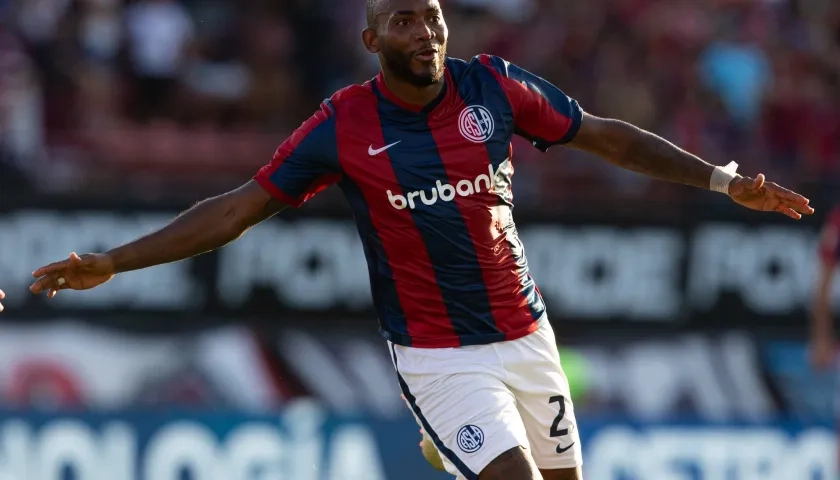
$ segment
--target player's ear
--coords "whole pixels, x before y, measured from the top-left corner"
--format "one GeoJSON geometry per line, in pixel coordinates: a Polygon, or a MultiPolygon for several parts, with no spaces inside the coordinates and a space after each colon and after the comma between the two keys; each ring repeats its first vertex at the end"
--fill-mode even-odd
{"type": "Polygon", "coordinates": [[[366,49],[371,53],[377,54],[380,52],[379,39],[376,30],[368,28],[362,31],[362,39],[366,49]]]}

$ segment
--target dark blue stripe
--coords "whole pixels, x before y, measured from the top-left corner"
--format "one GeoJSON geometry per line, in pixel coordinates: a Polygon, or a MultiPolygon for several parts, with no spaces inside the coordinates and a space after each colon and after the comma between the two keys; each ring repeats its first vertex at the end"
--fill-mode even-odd
{"type": "MultiPolygon", "coordinates": [[[[482,335],[481,344],[504,340],[504,334],[496,327],[482,272],[471,237],[454,199],[448,202],[438,198],[434,205],[426,205],[417,197],[411,213],[415,225],[426,247],[445,306],[454,330],[464,345],[477,341],[475,335],[482,335]]],[[[424,191],[430,196],[438,180],[443,186],[450,183],[425,115],[405,111],[380,97],[379,110],[385,144],[399,143],[388,151],[392,168],[406,198],[409,192],[424,191]]]]}
{"type": "MultiPolygon", "coordinates": [[[[514,112],[505,92],[494,74],[476,59],[475,71],[473,75],[465,75],[458,86],[459,95],[467,105],[482,105],[489,109],[494,118],[494,133],[490,140],[484,143],[495,173],[502,162],[509,158],[511,140],[514,134],[514,112]]],[[[501,198],[499,203],[504,203],[501,198]]]]}
{"type": "Polygon", "coordinates": [[[445,64],[451,78],[452,78],[456,85],[460,85],[470,66],[470,63],[458,58],[447,57],[445,64]]]}
{"type": "Polygon", "coordinates": [[[305,192],[322,176],[341,172],[338,162],[338,151],[336,135],[336,121],[334,116],[330,116],[319,124],[303,139],[283,162],[269,177],[270,181],[286,194],[296,198],[305,192]]]}
{"type": "MultiPolygon", "coordinates": [[[[522,288],[521,294],[525,297],[532,317],[534,320],[538,320],[546,313],[546,307],[542,297],[537,290],[535,282],[530,274],[527,265],[524,268],[524,270],[520,267],[519,271],[520,281],[522,288]]],[[[520,263],[517,257],[517,266],[520,263]]]]}
{"type": "Polygon", "coordinates": [[[400,388],[415,415],[419,419],[424,430],[430,437],[440,453],[444,455],[459,471],[467,480],[478,480],[478,475],[470,470],[457,456],[453,451],[447,448],[425,418],[416,402],[416,398],[411,393],[407,384],[399,372],[398,363],[394,345],[392,343],[391,347],[394,364],[400,388]]]}
{"type": "Polygon", "coordinates": [[[473,75],[464,75],[458,86],[459,95],[467,105],[482,105],[489,109],[494,119],[494,133],[491,139],[484,144],[493,165],[495,172],[501,162],[508,158],[509,148],[514,133],[514,112],[505,92],[494,74],[476,59],[476,63],[473,67],[475,71],[473,75]]]}
{"type": "Polygon", "coordinates": [[[379,236],[371,221],[369,207],[359,186],[345,175],[338,185],[342,190],[354,214],[362,245],[367,262],[372,296],[380,324],[380,332],[385,338],[406,346],[411,346],[411,339],[408,333],[406,318],[400,303],[392,271],[386,253],[379,236]]]}
{"type": "Polygon", "coordinates": [[[521,288],[520,294],[525,297],[531,316],[535,320],[539,320],[545,313],[546,307],[542,297],[537,290],[535,282],[531,276],[530,271],[522,242],[519,238],[514,225],[512,224],[505,229],[506,239],[508,243],[517,268],[516,273],[518,277],[521,288]]]}

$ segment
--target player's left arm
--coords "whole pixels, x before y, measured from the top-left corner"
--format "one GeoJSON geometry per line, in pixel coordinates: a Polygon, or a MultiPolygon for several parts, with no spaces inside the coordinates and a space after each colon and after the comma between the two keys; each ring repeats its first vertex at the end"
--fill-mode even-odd
{"type": "Polygon", "coordinates": [[[752,209],[766,211],[775,211],[797,219],[814,212],[806,198],[771,182],[766,182],[763,173],[754,178],[728,174],[660,137],[623,121],[599,117],[585,113],[577,102],[551,83],[498,57],[483,55],[478,59],[493,72],[502,86],[514,111],[514,120],[517,133],[532,141],[535,147],[544,151],[554,145],[563,145],[592,153],[618,166],[663,180],[708,189],[714,186],[729,194],[735,202],[752,209]]]}
{"type": "MultiPolygon", "coordinates": [[[[568,143],[569,147],[592,153],[618,166],[663,180],[707,189],[711,188],[716,167],[652,133],[620,120],[601,118],[584,113],[577,135],[568,143]]],[[[754,178],[734,174],[734,178],[728,184],[728,193],[735,202],[751,209],[763,211],[774,211],[798,220],[804,214],[809,215],[815,212],[808,199],[773,182],[766,182],[763,173],[754,178]]]]}

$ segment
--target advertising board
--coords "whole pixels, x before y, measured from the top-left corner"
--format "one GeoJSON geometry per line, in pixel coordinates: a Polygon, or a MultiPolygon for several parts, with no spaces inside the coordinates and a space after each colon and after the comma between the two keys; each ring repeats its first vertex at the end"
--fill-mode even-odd
{"type": "MultiPolygon", "coordinates": [[[[4,413],[0,418],[0,478],[20,480],[102,480],[118,478],[122,480],[366,480],[442,480],[450,477],[433,471],[419,453],[417,428],[410,414],[390,421],[358,416],[333,416],[310,402],[297,402],[275,416],[230,413],[136,412],[49,414],[28,412],[4,413]]],[[[580,431],[584,449],[586,478],[593,480],[826,480],[836,478],[836,444],[828,426],[791,423],[712,424],[693,421],[650,423],[631,421],[625,418],[580,418],[580,431]]]]}

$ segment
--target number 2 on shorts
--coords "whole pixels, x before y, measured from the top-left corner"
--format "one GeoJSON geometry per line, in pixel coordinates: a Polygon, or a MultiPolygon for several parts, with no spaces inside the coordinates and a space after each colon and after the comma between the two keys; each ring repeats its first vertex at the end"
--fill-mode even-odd
{"type": "Polygon", "coordinates": [[[563,395],[551,396],[548,403],[559,403],[559,411],[552,424],[550,430],[550,437],[557,437],[564,436],[569,434],[569,429],[564,429],[558,430],[558,426],[563,419],[566,412],[565,399],[563,395]]]}

